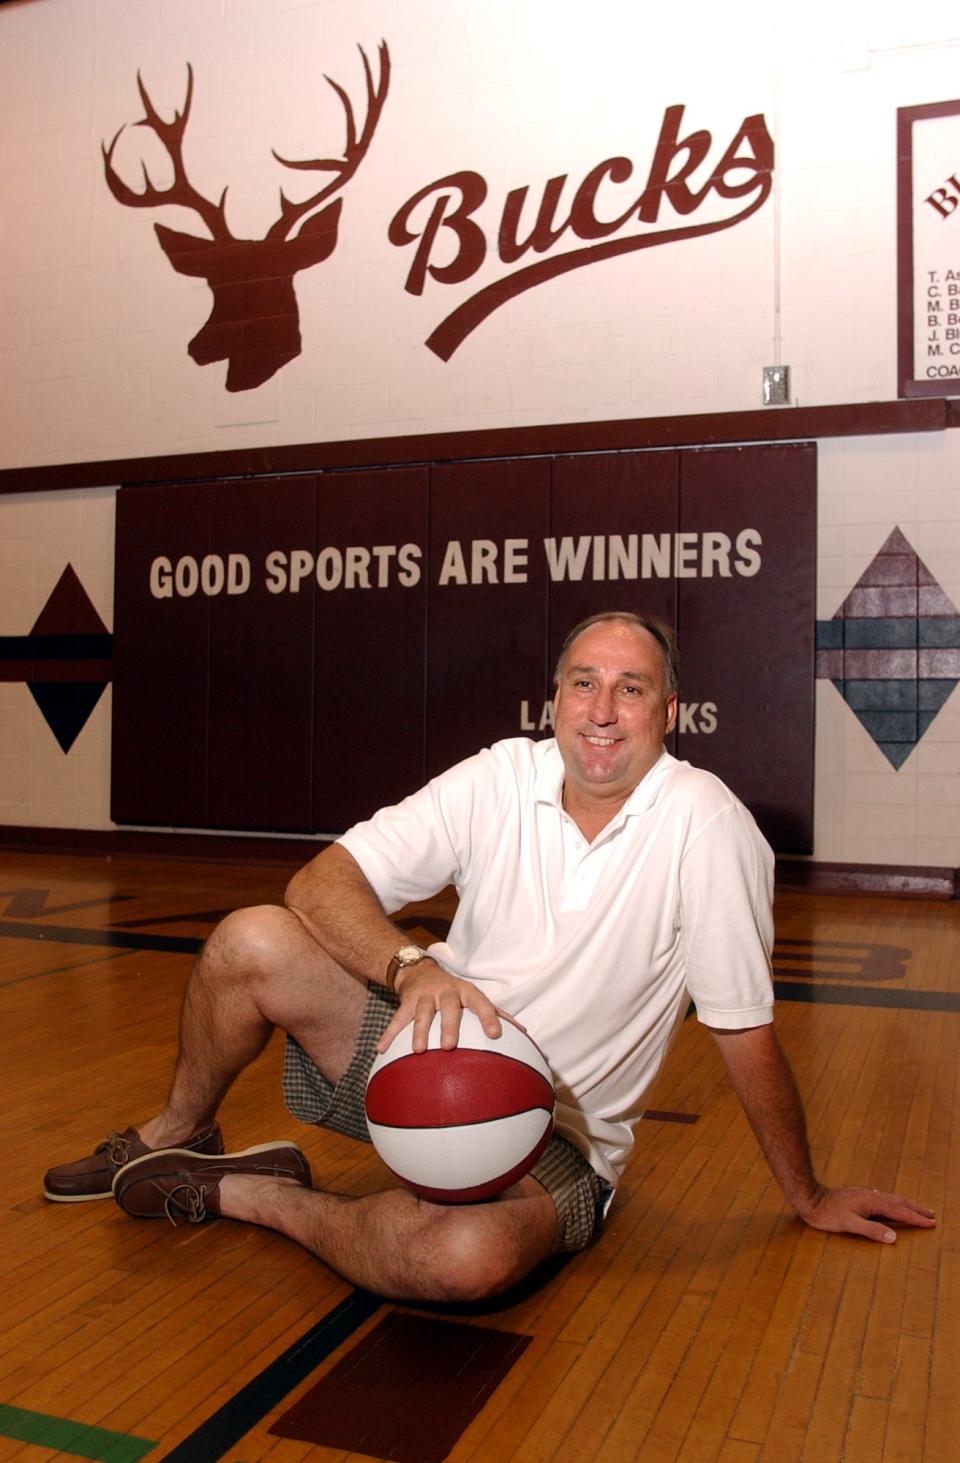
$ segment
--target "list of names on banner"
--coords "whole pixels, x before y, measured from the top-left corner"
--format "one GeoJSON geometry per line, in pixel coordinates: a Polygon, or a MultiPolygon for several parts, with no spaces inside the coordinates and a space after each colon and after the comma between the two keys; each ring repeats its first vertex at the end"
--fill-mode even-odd
{"type": "Polygon", "coordinates": [[[937,383],[945,395],[960,391],[960,102],[956,102],[956,114],[915,119],[913,126],[913,285],[914,293],[913,376],[917,382],[937,383]]]}

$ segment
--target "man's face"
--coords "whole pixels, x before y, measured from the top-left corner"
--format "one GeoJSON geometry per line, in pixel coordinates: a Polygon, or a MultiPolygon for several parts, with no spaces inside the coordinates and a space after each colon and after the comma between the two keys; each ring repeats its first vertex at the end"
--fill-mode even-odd
{"type": "Polygon", "coordinates": [[[611,620],[589,627],[570,646],[562,664],[554,703],[555,735],[565,768],[565,800],[569,808],[570,798],[593,803],[625,800],[659,758],[664,737],[675,725],[678,696],[666,693],[666,673],[661,649],[649,631],[628,622],[611,620]]]}

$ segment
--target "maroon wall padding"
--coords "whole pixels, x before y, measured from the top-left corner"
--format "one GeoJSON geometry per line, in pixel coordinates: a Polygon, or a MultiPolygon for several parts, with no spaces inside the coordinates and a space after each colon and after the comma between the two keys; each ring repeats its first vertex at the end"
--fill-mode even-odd
{"type": "Polygon", "coordinates": [[[519,734],[521,700],[543,701],[546,666],[547,590],[541,542],[549,530],[550,463],[546,458],[488,463],[466,463],[434,468],[431,486],[431,560],[426,657],[429,694],[427,714],[427,773],[431,776],[495,740],[519,734]],[[450,544],[460,543],[468,578],[473,577],[472,542],[494,544],[490,570],[475,566],[481,583],[438,583],[450,544]],[[528,539],[525,569],[514,551],[512,576],[526,575],[527,582],[503,583],[505,540],[528,539]]]}
{"type": "Polygon", "coordinates": [[[158,603],[149,592],[149,565],[161,551],[175,561],[183,554],[201,558],[210,548],[210,485],[181,486],[147,487],[117,494],[114,629],[114,698],[112,720],[111,810],[114,822],[179,827],[206,826],[207,751],[206,746],[210,600],[203,598],[175,598],[158,603]]]}
{"type": "MultiPolygon", "coordinates": [[[[550,582],[550,655],[551,677],[562,642],[573,625],[600,609],[619,609],[663,619],[669,626],[677,625],[677,581],[672,577],[625,578],[621,561],[611,555],[611,538],[629,541],[635,534],[642,568],[642,535],[676,534],[679,515],[679,453],[672,451],[561,457],[553,463],[551,533],[555,540],[601,537],[605,542],[595,550],[592,544],[586,561],[591,568],[580,580],[566,578],[550,582]],[[603,566],[604,580],[592,578],[594,552],[598,571],[603,566]]],[[[670,736],[667,749],[675,751],[675,737],[670,736]]]]}
{"type": "Polygon", "coordinates": [[[811,444],[528,458],[121,490],[118,494],[112,809],[115,822],[152,826],[334,833],[416,788],[428,776],[502,736],[550,734],[545,709],[558,645],[574,620],[609,607],[655,614],[678,626],[682,658],[681,726],[670,750],[719,774],[749,804],[778,852],[807,853],[812,846],[816,448],[811,444]],[[245,591],[156,598],[149,590],[151,562],[234,554],[251,566],[245,591]],[[455,540],[461,547],[463,573],[441,574],[455,540]],[[304,569],[296,591],[290,578],[295,553],[304,569]],[[516,541],[511,579],[506,570],[506,541],[516,541]],[[616,573],[611,566],[611,540],[622,554],[616,573]]]}
{"type": "Polygon", "coordinates": [[[250,564],[250,588],[241,594],[222,593],[209,599],[209,645],[207,743],[207,802],[202,826],[242,827],[256,831],[310,831],[311,817],[313,664],[315,659],[315,601],[311,582],[298,593],[270,593],[262,567],[266,549],[314,544],[316,529],[316,479],[308,478],[216,483],[211,489],[211,540],[220,555],[244,554],[250,564]]]}
{"type": "Polygon", "coordinates": [[[745,528],[755,529],[761,538],[759,571],[754,575],[700,576],[679,580],[677,629],[681,651],[681,679],[688,731],[679,728],[677,756],[717,773],[751,809],[777,851],[810,852],[812,845],[814,719],[815,579],[812,567],[816,538],[816,449],[811,443],[697,451],[682,454],[680,476],[680,528],[725,533],[733,542],[745,528]],[[704,703],[716,705],[716,729],[704,732],[704,703]]]}
{"type": "Polygon", "coordinates": [[[368,588],[361,587],[356,572],[352,589],[315,590],[317,637],[311,667],[300,668],[305,680],[312,667],[314,688],[313,720],[314,778],[311,811],[313,829],[336,833],[422,783],[424,763],[426,580],[429,475],[426,467],[323,475],[319,481],[318,554],[327,546],[371,551],[368,588]],[[424,548],[419,582],[402,584],[396,555],[371,553],[376,547],[401,549],[407,543],[424,548]]]}

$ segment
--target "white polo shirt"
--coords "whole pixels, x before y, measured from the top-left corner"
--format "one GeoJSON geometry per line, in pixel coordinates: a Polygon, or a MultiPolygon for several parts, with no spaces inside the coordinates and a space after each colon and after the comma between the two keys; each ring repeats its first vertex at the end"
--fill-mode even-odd
{"type": "Polygon", "coordinates": [[[561,807],[564,768],[555,741],[504,740],[450,769],[413,795],[347,831],[341,841],[360,866],[387,912],[453,884],[461,897],[448,937],[429,951],[445,968],[476,983],[496,1005],[516,1016],[543,1050],[557,1079],[557,1127],[614,1184],[626,1161],[647,1093],[691,997],[701,1022],[729,1030],[771,1022],[773,999],[771,977],[773,856],[749,812],[716,777],[664,753],[613,820],[590,845],[561,807]]]}

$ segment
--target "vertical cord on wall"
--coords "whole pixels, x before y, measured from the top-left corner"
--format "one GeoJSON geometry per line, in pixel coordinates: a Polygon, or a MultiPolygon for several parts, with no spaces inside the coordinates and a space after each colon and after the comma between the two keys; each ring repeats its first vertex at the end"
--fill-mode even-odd
{"type": "Polygon", "coordinates": [[[781,294],[782,290],[781,261],[781,199],[780,172],[782,161],[780,153],[781,145],[780,112],[780,62],[778,56],[774,69],[774,104],[773,127],[775,158],[773,181],[773,309],[774,319],[773,342],[773,362],[778,365],[783,365],[782,318],[781,294]]]}

